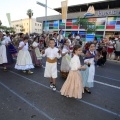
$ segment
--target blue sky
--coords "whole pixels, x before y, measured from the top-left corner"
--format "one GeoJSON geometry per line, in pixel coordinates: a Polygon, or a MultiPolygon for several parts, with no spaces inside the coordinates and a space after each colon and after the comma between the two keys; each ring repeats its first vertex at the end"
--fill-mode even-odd
{"type": "MultiPolygon", "coordinates": [[[[6,15],[6,13],[10,13],[11,15],[11,20],[14,21],[12,20],[17,20],[27,18],[26,12],[28,9],[32,9],[34,14],[33,18],[34,18],[38,17],[43,16],[45,15],[45,11],[44,7],[40,6],[36,4],[36,1],[38,1],[42,3],[45,3],[45,0],[0,0],[0,20],[2,21],[3,25],[9,26],[6,15]]],[[[104,0],[68,0],[68,4],[69,6],[72,5],[81,4],[91,2],[102,1],[104,0]]],[[[62,0],[47,0],[48,2],[48,6],[52,8],[54,8],[61,7],[61,1],[64,1],[62,0]]],[[[54,11],[50,9],[48,9],[48,15],[55,15],[60,13],[54,11]]]]}

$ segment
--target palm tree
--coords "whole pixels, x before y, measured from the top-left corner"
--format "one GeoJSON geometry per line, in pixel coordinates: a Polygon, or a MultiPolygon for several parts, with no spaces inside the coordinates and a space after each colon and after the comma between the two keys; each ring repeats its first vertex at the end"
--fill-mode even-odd
{"type": "Polygon", "coordinates": [[[0,27],[2,24],[1,19],[0,21],[0,27]]]}
{"type": "Polygon", "coordinates": [[[31,19],[33,15],[33,11],[30,9],[28,9],[27,12],[27,14],[29,18],[29,35],[30,33],[30,19],[31,19]]]}

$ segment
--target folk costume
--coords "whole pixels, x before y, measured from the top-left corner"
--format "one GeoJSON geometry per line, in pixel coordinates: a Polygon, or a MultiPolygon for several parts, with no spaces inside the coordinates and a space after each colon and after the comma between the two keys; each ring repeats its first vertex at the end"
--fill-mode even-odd
{"type": "MultiPolygon", "coordinates": [[[[26,45],[20,50],[19,50],[17,58],[17,63],[16,61],[15,69],[20,70],[29,70],[33,68],[34,68],[30,54],[28,50],[28,43],[26,43],[26,45]]],[[[23,46],[24,44],[24,42],[23,41],[19,43],[19,48],[23,46]]]]}
{"type": "Polygon", "coordinates": [[[40,44],[34,41],[32,45],[33,48],[31,52],[32,60],[33,64],[37,66],[40,66],[41,64],[42,56],[40,52],[38,45],[40,44]]]}
{"type": "Polygon", "coordinates": [[[44,77],[51,78],[52,77],[53,78],[57,78],[57,57],[58,59],[62,56],[58,53],[58,48],[55,47],[53,48],[50,47],[45,50],[45,54],[42,56],[46,57],[45,56],[47,57],[45,70],[44,75],[44,77]]]}
{"type": "Polygon", "coordinates": [[[69,54],[68,53],[66,54],[65,53],[69,51],[69,47],[65,45],[64,46],[62,50],[62,54],[65,54],[64,56],[62,56],[61,66],[60,71],[62,77],[67,78],[70,68],[70,62],[71,58],[69,54]]]}
{"type": "Polygon", "coordinates": [[[71,57],[71,60],[70,65],[71,69],[65,82],[62,87],[60,91],[61,93],[61,95],[63,95],[67,97],[72,97],[81,99],[82,97],[82,93],[84,92],[82,80],[82,77],[78,69],[81,67],[81,62],[80,64],[79,56],[75,55],[74,55],[72,59],[71,57]]]}
{"type": "Polygon", "coordinates": [[[91,64],[87,65],[89,64],[85,64],[86,68],[86,70],[81,70],[82,80],[83,78],[83,83],[84,87],[86,87],[90,88],[94,86],[94,82],[95,68],[95,64],[96,60],[95,62],[96,58],[96,53],[95,52],[87,51],[86,56],[84,60],[84,63],[86,63],[86,62],[91,64]]]}

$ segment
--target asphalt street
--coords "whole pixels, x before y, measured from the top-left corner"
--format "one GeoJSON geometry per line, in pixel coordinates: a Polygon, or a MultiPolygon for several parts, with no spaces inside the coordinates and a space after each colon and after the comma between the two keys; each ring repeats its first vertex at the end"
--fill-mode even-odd
{"type": "MultiPolygon", "coordinates": [[[[95,83],[95,87],[91,89],[92,94],[83,93],[83,97],[81,100],[72,98],[68,98],[60,95],[60,90],[65,80],[65,79],[61,77],[59,71],[60,65],[58,65],[58,67],[57,91],[53,92],[49,87],[49,80],[46,78],[44,78],[44,67],[43,67],[33,69],[34,74],[32,75],[25,74],[20,71],[15,70],[12,66],[11,66],[7,72],[3,72],[1,67],[0,70],[0,120],[120,120],[120,65],[119,63],[107,62],[105,66],[103,67],[96,67],[95,83]]],[[[43,62],[43,64],[45,67],[45,62],[43,62]]]]}

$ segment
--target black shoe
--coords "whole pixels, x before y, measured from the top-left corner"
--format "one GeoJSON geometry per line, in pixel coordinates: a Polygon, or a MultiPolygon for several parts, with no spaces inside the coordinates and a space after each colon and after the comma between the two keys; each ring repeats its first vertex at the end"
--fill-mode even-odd
{"type": "Polygon", "coordinates": [[[85,91],[86,93],[91,94],[91,92],[87,89],[85,89],[85,91]]]}

